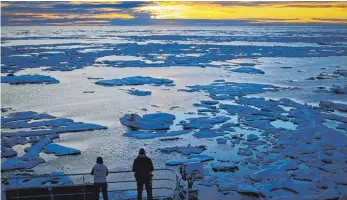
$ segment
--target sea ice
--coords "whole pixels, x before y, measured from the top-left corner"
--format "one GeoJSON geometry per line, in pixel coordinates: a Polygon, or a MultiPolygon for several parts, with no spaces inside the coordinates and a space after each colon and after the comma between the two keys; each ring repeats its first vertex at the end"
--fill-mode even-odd
{"type": "Polygon", "coordinates": [[[170,160],[166,162],[166,165],[174,166],[176,165],[180,165],[188,163],[200,162],[204,162],[208,161],[213,160],[213,157],[206,155],[194,154],[190,154],[186,159],[174,160],[170,160]]]}
{"type": "Polygon", "coordinates": [[[179,123],[182,124],[184,129],[200,129],[200,127],[207,125],[205,124],[210,124],[212,125],[226,122],[227,121],[230,119],[229,117],[221,116],[217,117],[213,117],[211,118],[207,117],[191,118],[187,119],[189,120],[189,122],[183,121],[179,123]]]}
{"type": "Polygon", "coordinates": [[[254,134],[251,134],[247,135],[247,141],[250,141],[257,140],[260,138],[256,135],[254,134]]]}
{"type": "Polygon", "coordinates": [[[70,155],[74,155],[82,153],[79,150],[72,148],[62,146],[58,144],[48,144],[44,149],[44,153],[51,154],[53,154],[57,156],[70,155]]]}
{"type": "Polygon", "coordinates": [[[167,153],[178,152],[184,155],[197,154],[199,154],[203,152],[206,148],[207,147],[203,145],[197,146],[193,146],[189,144],[190,145],[184,146],[166,147],[165,147],[158,149],[162,152],[167,153]]]}
{"type": "Polygon", "coordinates": [[[121,118],[119,119],[122,124],[131,128],[136,129],[158,130],[168,130],[173,123],[174,119],[175,121],[175,116],[171,114],[167,113],[156,113],[152,114],[146,114],[142,117],[136,114],[127,114],[121,118]]]}
{"type": "Polygon", "coordinates": [[[234,99],[235,96],[245,96],[245,95],[261,93],[265,92],[278,91],[282,89],[288,89],[276,86],[265,84],[247,83],[225,82],[215,82],[209,85],[204,85],[186,86],[191,89],[186,89],[182,91],[191,92],[193,92],[204,91],[209,94],[210,97],[215,100],[219,100],[221,99],[225,100],[230,99],[234,99]]]}
{"type": "Polygon", "coordinates": [[[4,170],[26,169],[28,169],[32,168],[41,163],[45,162],[45,160],[40,157],[39,154],[43,149],[45,146],[52,142],[52,138],[53,139],[59,136],[58,135],[52,134],[48,136],[45,136],[38,142],[30,147],[26,154],[20,157],[11,158],[7,159],[1,163],[1,169],[4,170]]]}
{"type": "MultiPolygon", "coordinates": [[[[186,134],[192,131],[190,130],[182,130],[178,131],[129,131],[124,134],[124,136],[133,137],[137,138],[138,139],[151,139],[159,137],[170,137],[185,134],[186,134]]],[[[178,137],[175,137],[175,139],[171,138],[170,140],[176,140],[176,138],[179,139],[178,137]]],[[[161,141],[165,141],[162,139],[169,140],[166,138],[162,138],[161,141]]]]}
{"type": "Polygon", "coordinates": [[[168,79],[161,78],[157,78],[138,76],[133,76],[135,77],[130,77],[119,79],[103,80],[99,80],[94,83],[96,84],[106,86],[120,86],[143,85],[147,84],[157,86],[163,85],[168,86],[173,86],[173,81],[168,79]]]}
{"type": "Polygon", "coordinates": [[[233,163],[219,163],[215,162],[217,163],[212,163],[211,166],[212,166],[212,170],[216,172],[227,172],[225,171],[232,172],[237,171],[239,169],[238,165],[237,165],[233,163]]]}
{"type": "Polygon", "coordinates": [[[266,73],[262,70],[251,67],[242,67],[234,69],[230,70],[233,72],[241,73],[256,74],[264,74],[266,73]]]}
{"type": "Polygon", "coordinates": [[[22,75],[18,76],[1,76],[1,83],[18,84],[36,84],[40,83],[49,84],[55,84],[61,82],[56,79],[52,77],[43,75],[22,75]]]}
{"type": "Polygon", "coordinates": [[[132,95],[139,96],[149,96],[153,93],[150,91],[142,91],[135,89],[131,89],[130,91],[129,89],[127,93],[132,95]]]}

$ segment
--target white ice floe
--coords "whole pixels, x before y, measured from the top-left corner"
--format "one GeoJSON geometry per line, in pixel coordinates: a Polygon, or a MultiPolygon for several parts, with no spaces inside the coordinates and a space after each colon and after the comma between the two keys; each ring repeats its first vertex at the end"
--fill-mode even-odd
{"type": "Polygon", "coordinates": [[[127,114],[121,118],[119,119],[122,124],[131,128],[137,129],[156,130],[165,130],[169,129],[175,119],[175,116],[171,114],[167,113],[156,113],[152,114],[147,114],[142,116],[142,117],[136,114],[127,114]]]}
{"type": "MultiPolygon", "coordinates": [[[[150,131],[129,131],[124,134],[124,136],[133,137],[137,138],[138,139],[151,139],[159,137],[170,137],[185,134],[186,134],[192,131],[188,130],[172,131],[152,131],[148,130],[150,131]]],[[[169,139],[163,138],[159,140],[165,141],[163,140],[175,140],[180,138],[176,137],[174,138],[176,139],[169,139]]]]}
{"type": "MultiPolygon", "coordinates": [[[[12,158],[4,159],[1,165],[3,170],[30,169],[41,163],[46,161],[39,156],[40,152],[56,138],[62,133],[94,130],[99,129],[105,129],[106,127],[95,124],[91,124],[79,122],[74,122],[72,119],[58,118],[45,113],[38,113],[30,111],[24,111],[22,112],[15,112],[7,114],[5,117],[2,117],[2,157],[12,157],[12,158]],[[24,148],[25,154],[19,157],[14,157],[17,153],[12,148],[16,145],[24,145],[29,143],[32,145],[24,148]],[[6,129],[19,129],[19,131],[6,131],[6,129]]],[[[46,148],[47,152],[56,152],[56,155],[62,155],[74,153],[78,153],[74,150],[55,145],[52,145],[46,148]]]]}
{"type": "Polygon", "coordinates": [[[204,162],[209,161],[214,159],[213,157],[206,155],[195,154],[191,154],[185,159],[174,160],[170,160],[166,162],[166,165],[174,166],[176,165],[180,165],[188,163],[200,162],[204,162]]]}
{"type": "Polygon", "coordinates": [[[173,81],[169,79],[161,78],[156,78],[139,76],[135,76],[133,77],[128,77],[120,79],[103,80],[99,80],[94,83],[96,84],[106,86],[117,86],[136,85],[143,85],[147,84],[157,86],[163,85],[168,86],[173,86],[173,81]]]}
{"type": "Polygon", "coordinates": [[[256,74],[264,74],[266,73],[262,70],[251,67],[242,67],[234,69],[230,70],[233,72],[241,73],[256,74]]]}
{"type": "Polygon", "coordinates": [[[237,96],[245,96],[245,95],[261,93],[266,92],[277,91],[289,88],[285,88],[281,87],[265,84],[245,83],[227,82],[215,82],[209,85],[203,85],[187,86],[189,89],[178,90],[180,91],[193,92],[204,91],[209,94],[210,97],[215,100],[221,100],[234,99],[236,95],[237,96]]]}
{"type": "Polygon", "coordinates": [[[45,162],[45,160],[40,157],[39,154],[44,148],[47,145],[53,141],[51,140],[59,136],[58,135],[52,134],[48,136],[45,136],[38,142],[30,147],[26,154],[20,157],[11,158],[7,159],[1,163],[1,169],[4,170],[26,169],[28,169],[32,168],[41,163],[45,162]]]}
{"type": "Polygon", "coordinates": [[[44,148],[43,152],[49,154],[53,154],[57,156],[70,155],[74,155],[82,153],[79,150],[72,148],[62,146],[58,144],[49,144],[44,148]]]}
{"type": "Polygon", "coordinates": [[[219,116],[220,117],[208,117],[190,118],[186,120],[190,120],[188,122],[184,121],[180,122],[180,124],[182,124],[184,129],[200,129],[200,127],[205,126],[208,124],[212,125],[216,124],[223,123],[229,120],[231,118],[223,116],[219,116]]]}

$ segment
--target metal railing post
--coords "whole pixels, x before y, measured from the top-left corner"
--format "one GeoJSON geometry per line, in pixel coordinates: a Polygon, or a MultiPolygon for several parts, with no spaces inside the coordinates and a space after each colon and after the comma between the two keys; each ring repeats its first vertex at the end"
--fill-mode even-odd
{"type": "Polygon", "coordinates": [[[18,178],[16,176],[16,187],[17,197],[19,197],[18,184],[18,178]]]}
{"type": "Polygon", "coordinates": [[[86,200],[86,188],[84,179],[84,175],[83,173],[82,178],[83,190],[84,196],[84,200],[86,200]]]}
{"type": "Polygon", "coordinates": [[[189,187],[187,187],[186,192],[186,198],[184,199],[188,200],[189,198],[189,187]]]}
{"type": "Polygon", "coordinates": [[[50,185],[49,189],[51,198],[51,200],[55,200],[54,199],[52,192],[52,176],[50,176],[50,185]]]}
{"type": "Polygon", "coordinates": [[[180,184],[179,180],[180,182],[179,177],[176,173],[175,175],[176,177],[176,187],[174,196],[176,200],[178,195],[179,198],[180,193],[179,195],[180,191],[180,184]]]}

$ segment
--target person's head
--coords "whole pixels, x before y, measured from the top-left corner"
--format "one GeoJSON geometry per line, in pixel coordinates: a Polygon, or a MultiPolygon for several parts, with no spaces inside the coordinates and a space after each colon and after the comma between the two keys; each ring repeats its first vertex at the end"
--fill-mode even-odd
{"type": "Polygon", "coordinates": [[[142,156],[146,156],[145,149],[143,148],[142,147],[139,151],[139,155],[142,156]]]}
{"type": "Polygon", "coordinates": [[[96,163],[99,164],[103,164],[103,158],[101,157],[97,157],[96,163]]]}

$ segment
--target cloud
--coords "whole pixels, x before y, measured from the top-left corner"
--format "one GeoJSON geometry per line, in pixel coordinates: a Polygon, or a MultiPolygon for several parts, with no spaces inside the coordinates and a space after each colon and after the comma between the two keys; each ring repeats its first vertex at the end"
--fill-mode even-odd
{"type": "Polygon", "coordinates": [[[80,23],[89,24],[136,25],[181,24],[228,24],[251,23],[276,23],[280,22],[289,23],[346,23],[347,15],[347,2],[240,2],[182,2],[141,2],[137,1],[133,2],[106,2],[102,1],[96,2],[23,2],[6,2],[1,4],[1,9],[2,25],[52,25],[50,24],[71,25],[80,23]]]}

